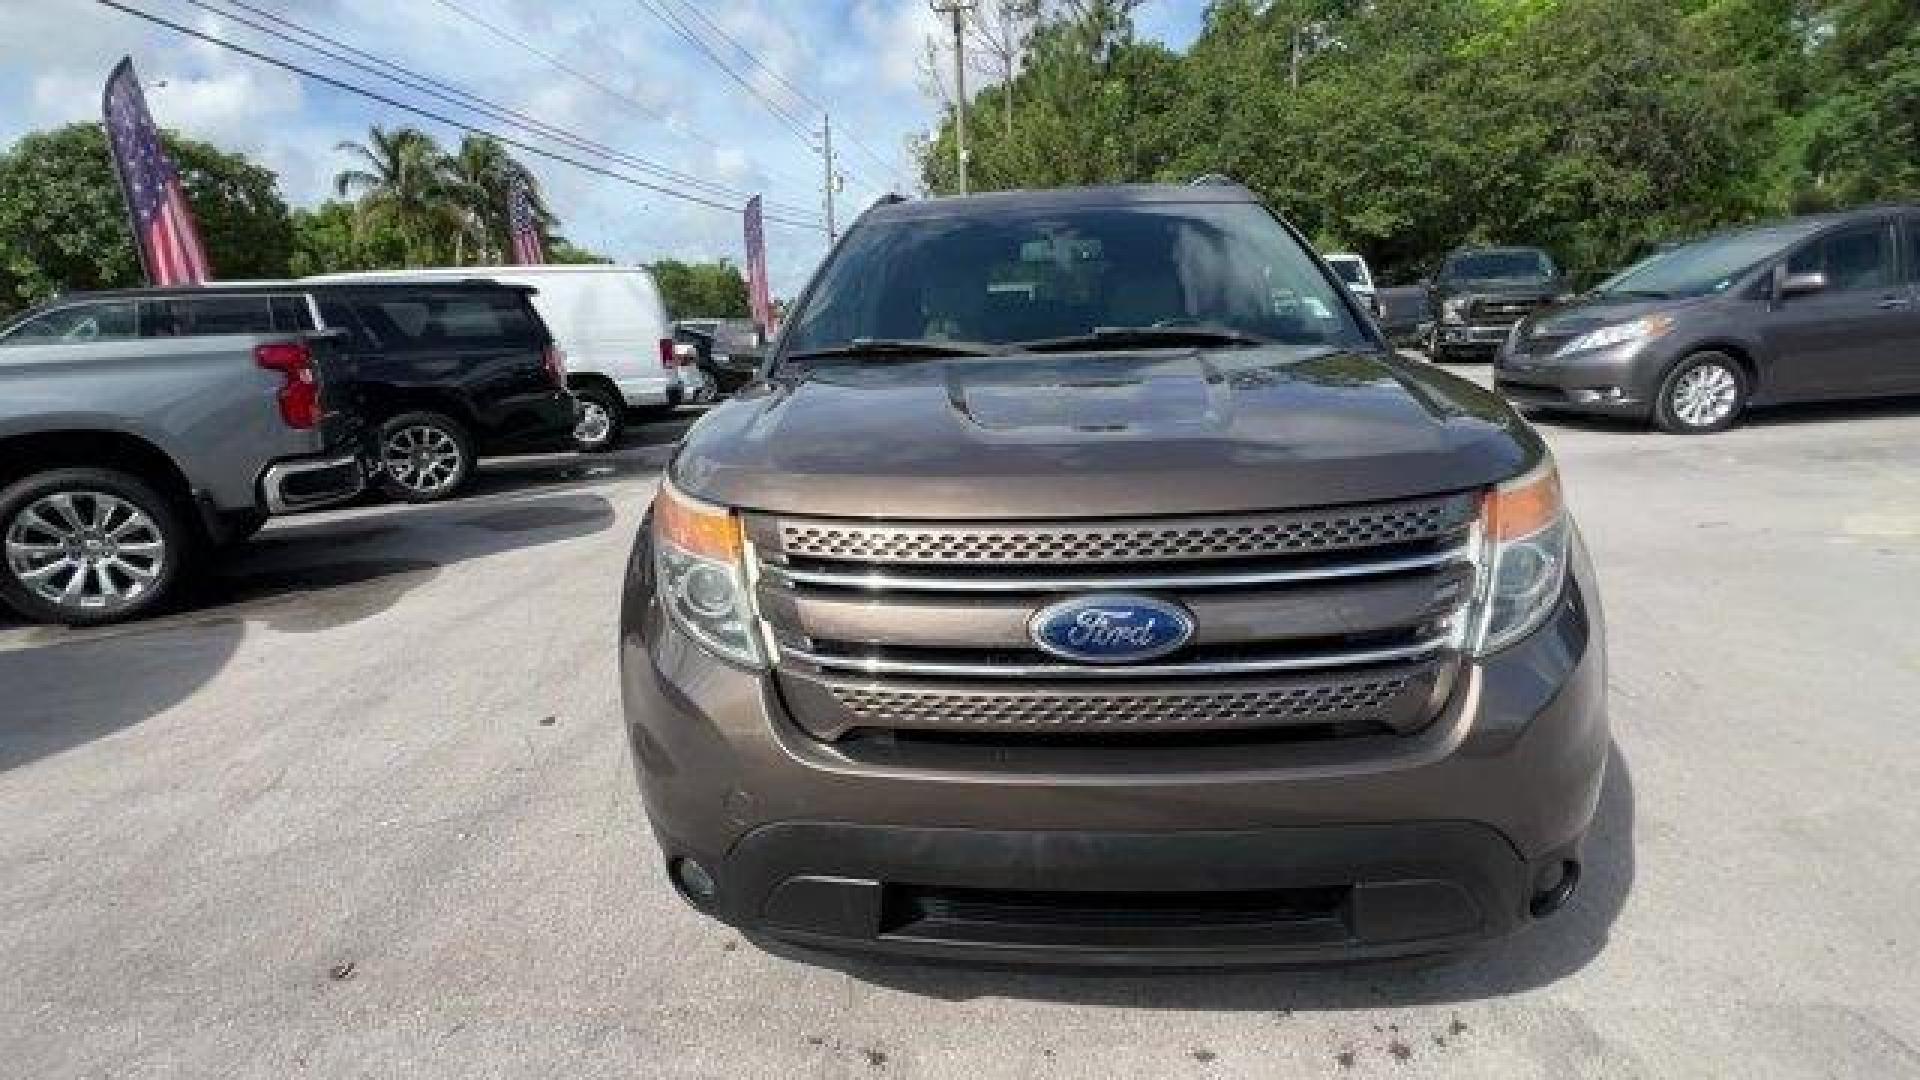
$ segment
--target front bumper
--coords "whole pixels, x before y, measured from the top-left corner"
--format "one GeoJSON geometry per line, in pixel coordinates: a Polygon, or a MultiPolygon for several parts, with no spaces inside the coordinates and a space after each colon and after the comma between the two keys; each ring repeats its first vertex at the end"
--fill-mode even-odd
{"type": "Polygon", "coordinates": [[[871,755],[809,738],[787,716],[773,680],[714,659],[679,633],[653,601],[643,544],[629,573],[620,658],[628,736],[650,821],[668,864],[693,859],[716,884],[710,897],[681,889],[703,911],[753,934],[838,950],[1061,963],[1183,965],[1342,960],[1448,950],[1515,931],[1533,920],[1532,901],[1578,854],[1597,802],[1607,748],[1603,630],[1583,552],[1558,611],[1538,633],[1495,656],[1468,663],[1441,714],[1421,732],[1360,750],[1271,746],[1230,758],[1179,747],[1114,757],[1104,768],[1049,769],[1010,750],[998,767],[963,757],[871,755]]]}
{"type": "Polygon", "coordinates": [[[1451,355],[1478,355],[1493,356],[1507,340],[1512,331],[1512,324],[1500,325],[1467,325],[1442,323],[1436,327],[1433,339],[1436,350],[1451,355]]]}
{"type": "Polygon", "coordinates": [[[1494,389],[1514,402],[1535,407],[1596,415],[1641,418],[1650,416],[1653,393],[1649,372],[1658,366],[1658,357],[1646,357],[1636,344],[1588,355],[1540,360],[1504,353],[1495,360],[1494,389]]]}

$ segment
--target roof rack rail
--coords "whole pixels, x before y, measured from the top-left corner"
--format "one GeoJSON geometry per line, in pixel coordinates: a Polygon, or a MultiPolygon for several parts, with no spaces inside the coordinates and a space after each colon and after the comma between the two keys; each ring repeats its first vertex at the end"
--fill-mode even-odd
{"type": "Polygon", "coordinates": [[[1189,181],[1189,186],[1242,186],[1238,181],[1222,173],[1214,172],[1199,174],[1189,181]]]}

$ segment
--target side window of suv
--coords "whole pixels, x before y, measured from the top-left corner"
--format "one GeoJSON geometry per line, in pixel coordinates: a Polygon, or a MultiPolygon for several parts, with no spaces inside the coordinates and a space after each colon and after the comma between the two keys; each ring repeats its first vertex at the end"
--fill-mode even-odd
{"type": "Polygon", "coordinates": [[[1897,262],[1892,232],[1884,222],[1841,229],[1802,248],[1788,260],[1789,274],[1825,273],[1829,290],[1839,292],[1890,288],[1897,284],[1897,262]]]}
{"type": "Polygon", "coordinates": [[[0,345],[19,345],[128,340],[139,338],[138,302],[117,300],[76,304],[57,308],[18,324],[0,340],[0,345]]]}
{"type": "Polygon", "coordinates": [[[356,299],[354,307],[370,332],[390,351],[537,347],[540,339],[528,314],[528,303],[517,293],[501,291],[406,295],[374,295],[356,299]]]}

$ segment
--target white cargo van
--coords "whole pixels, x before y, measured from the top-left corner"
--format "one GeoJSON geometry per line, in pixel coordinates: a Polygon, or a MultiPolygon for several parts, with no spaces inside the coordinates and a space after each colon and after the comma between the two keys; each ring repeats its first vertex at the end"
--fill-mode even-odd
{"type": "Polygon", "coordinates": [[[702,372],[676,352],[672,326],[653,276],[645,267],[604,265],[515,266],[428,268],[317,276],[311,280],[353,280],[486,279],[533,287],[533,303],[565,355],[569,387],[582,404],[576,440],[582,450],[604,450],[616,442],[630,412],[664,412],[682,403],[711,395],[711,386],[702,372]]]}

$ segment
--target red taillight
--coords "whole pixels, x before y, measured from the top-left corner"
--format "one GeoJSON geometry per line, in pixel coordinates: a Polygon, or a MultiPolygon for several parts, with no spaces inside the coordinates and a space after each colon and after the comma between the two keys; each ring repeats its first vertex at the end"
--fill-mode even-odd
{"type": "Polygon", "coordinates": [[[255,350],[256,365],[264,369],[279,372],[285,381],[278,393],[279,410],[284,422],[290,427],[303,430],[316,427],[320,417],[319,386],[310,348],[302,341],[258,345],[255,350]]]}
{"type": "Polygon", "coordinates": [[[543,351],[543,363],[557,387],[564,388],[567,382],[567,375],[564,354],[557,346],[550,345],[543,351]]]}
{"type": "Polygon", "coordinates": [[[660,362],[663,369],[674,370],[679,366],[679,360],[677,354],[674,340],[670,338],[661,338],[658,345],[660,362]]]}

